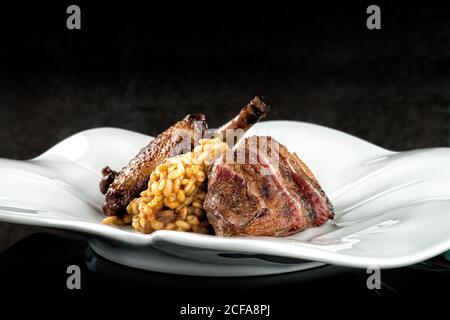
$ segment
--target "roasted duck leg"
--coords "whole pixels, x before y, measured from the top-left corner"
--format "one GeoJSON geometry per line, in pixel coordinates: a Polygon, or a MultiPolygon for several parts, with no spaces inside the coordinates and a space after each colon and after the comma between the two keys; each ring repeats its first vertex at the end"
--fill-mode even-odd
{"type": "MultiPolygon", "coordinates": [[[[159,135],[140,151],[137,156],[130,161],[128,165],[119,172],[117,172],[108,167],[103,168],[102,173],[103,178],[100,183],[100,190],[105,196],[103,207],[104,214],[110,216],[121,216],[126,212],[126,208],[130,201],[139,196],[140,192],[146,189],[150,174],[159,164],[172,157],[190,150],[186,150],[186,137],[190,135],[191,139],[187,139],[189,147],[193,148],[196,139],[200,138],[207,129],[207,125],[204,114],[198,115],[189,115],[159,135]]],[[[263,117],[265,117],[269,109],[260,98],[255,97],[237,116],[219,129],[219,135],[227,129],[239,129],[246,130],[263,117]]]]}
{"type": "Polygon", "coordinates": [[[105,194],[105,200],[103,206],[103,212],[109,216],[115,215],[122,216],[125,212],[126,206],[146,188],[149,178],[150,173],[155,170],[156,166],[168,158],[181,153],[187,142],[193,143],[194,137],[199,138],[207,128],[205,117],[202,113],[198,115],[189,115],[184,118],[156,137],[133,158],[126,167],[125,167],[118,173],[106,167],[102,170],[103,178],[100,184],[100,191],[105,194]]]}
{"type": "Polygon", "coordinates": [[[242,109],[238,115],[222,126],[218,129],[218,133],[224,135],[227,130],[233,130],[240,129],[246,131],[254,124],[266,116],[269,111],[269,107],[265,104],[261,98],[256,96],[256,97],[252,99],[248,105],[242,109]]]}

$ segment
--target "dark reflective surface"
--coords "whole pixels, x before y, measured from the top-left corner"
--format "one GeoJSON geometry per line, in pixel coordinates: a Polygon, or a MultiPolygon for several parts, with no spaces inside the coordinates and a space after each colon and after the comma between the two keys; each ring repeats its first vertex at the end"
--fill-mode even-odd
{"type": "Polygon", "coordinates": [[[417,298],[436,295],[450,285],[450,263],[441,257],[410,267],[381,271],[382,288],[378,290],[367,290],[366,283],[368,275],[365,270],[339,267],[330,265],[310,270],[279,275],[256,277],[232,278],[193,277],[150,272],[134,269],[111,262],[94,253],[88,246],[86,241],[69,239],[63,237],[42,233],[38,233],[19,241],[0,255],[0,284],[3,289],[14,291],[41,288],[54,293],[64,293],[69,291],[66,286],[67,275],[66,270],[69,265],[77,265],[81,268],[82,288],[79,292],[83,294],[99,293],[113,295],[114,292],[145,292],[159,303],[177,306],[181,303],[222,303],[234,301],[238,303],[262,302],[275,303],[282,294],[289,293],[286,302],[294,297],[303,301],[314,301],[325,293],[334,300],[349,300],[380,301],[417,298]],[[183,299],[163,299],[175,293],[183,299]]]}

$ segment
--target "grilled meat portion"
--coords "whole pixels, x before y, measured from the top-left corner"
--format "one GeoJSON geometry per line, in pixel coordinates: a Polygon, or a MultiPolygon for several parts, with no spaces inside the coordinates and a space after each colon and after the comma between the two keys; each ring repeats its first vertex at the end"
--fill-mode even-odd
{"type": "Polygon", "coordinates": [[[202,113],[198,115],[189,115],[166,130],[155,138],[134,157],[120,172],[116,172],[107,167],[102,170],[103,178],[100,183],[100,191],[105,194],[105,200],[103,206],[103,211],[105,215],[111,216],[116,215],[120,216],[124,214],[127,206],[131,200],[139,196],[140,192],[146,189],[150,174],[155,169],[157,165],[163,162],[168,158],[179,154],[186,150],[190,151],[194,144],[194,140],[199,139],[203,133],[207,128],[205,117],[202,113]]]}
{"type": "MultiPolygon", "coordinates": [[[[150,174],[161,163],[169,158],[185,152],[190,151],[200,137],[201,138],[207,129],[207,125],[204,114],[198,115],[189,115],[159,135],[140,151],[137,156],[130,161],[128,165],[119,172],[113,170],[107,166],[102,170],[102,179],[100,183],[100,190],[105,196],[105,200],[103,206],[103,211],[105,215],[112,216],[116,215],[120,216],[124,214],[127,206],[132,199],[139,196],[140,192],[146,189],[150,174]]],[[[269,109],[266,105],[259,97],[255,97],[238,115],[220,128],[216,133],[225,137],[225,133],[226,129],[241,129],[245,131],[262,118],[266,116],[269,109]]]]}
{"type": "Polygon", "coordinates": [[[210,223],[214,228],[216,235],[223,236],[251,235],[256,236],[286,236],[303,230],[309,227],[318,226],[334,217],[333,208],[329,200],[311,172],[295,153],[290,153],[286,147],[269,137],[258,137],[254,136],[243,140],[232,153],[223,157],[215,163],[209,175],[208,191],[204,206],[210,223]]]}

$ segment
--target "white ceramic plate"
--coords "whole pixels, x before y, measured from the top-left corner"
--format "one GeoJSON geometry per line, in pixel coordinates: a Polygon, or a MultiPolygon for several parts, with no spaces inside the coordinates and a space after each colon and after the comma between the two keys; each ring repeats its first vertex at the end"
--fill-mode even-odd
{"type": "Polygon", "coordinates": [[[0,159],[0,221],[66,229],[86,234],[94,251],[111,260],[127,265],[148,270],[191,275],[220,276],[238,276],[272,274],[306,269],[327,263],[356,267],[375,265],[385,268],[399,267],[423,261],[450,249],[450,148],[442,148],[418,150],[398,153],[386,150],[354,137],[332,129],[306,123],[285,121],[270,121],[257,124],[248,134],[271,135],[301,157],[312,170],[336,208],[336,220],[286,238],[252,237],[227,238],[169,231],[159,231],[149,235],[140,234],[127,227],[113,227],[100,224],[103,218],[100,208],[103,198],[98,189],[101,168],[106,164],[116,169],[121,167],[151,140],[148,136],[120,129],[108,128],[93,129],[76,134],[61,142],[40,156],[28,161],[0,159]]]}

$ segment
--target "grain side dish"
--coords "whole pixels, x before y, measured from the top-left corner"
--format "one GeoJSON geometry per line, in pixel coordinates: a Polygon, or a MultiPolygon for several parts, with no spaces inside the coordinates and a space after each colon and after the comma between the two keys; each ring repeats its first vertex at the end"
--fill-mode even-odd
{"type": "Polygon", "coordinates": [[[255,97],[231,120],[212,132],[208,127],[205,114],[188,115],[157,136],[119,171],[115,171],[107,166],[103,168],[100,191],[106,196],[102,207],[105,216],[103,223],[113,225],[131,225],[136,231],[147,234],[160,230],[189,232],[227,237],[236,236],[288,236],[306,229],[319,226],[335,216],[333,206],[312,172],[296,154],[270,136],[245,136],[245,132],[268,114],[269,108],[260,97],[255,97]]]}
{"type": "Polygon", "coordinates": [[[228,145],[218,139],[202,139],[193,151],[170,158],[155,169],[150,175],[147,189],[141,192],[139,197],[132,200],[126,208],[126,214],[121,218],[114,216],[105,218],[102,223],[121,225],[131,224],[134,229],[143,233],[151,233],[157,230],[172,230],[207,234],[209,230],[209,224],[203,207],[203,203],[206,197],[206,177],[208,169],[216,159],[229,150],[228,145]]]}

